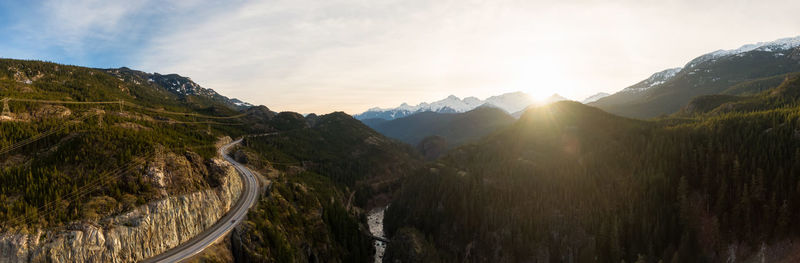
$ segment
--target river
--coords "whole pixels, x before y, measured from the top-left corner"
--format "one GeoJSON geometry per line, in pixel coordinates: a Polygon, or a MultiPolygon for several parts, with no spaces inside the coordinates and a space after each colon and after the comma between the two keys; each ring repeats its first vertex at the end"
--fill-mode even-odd
{"type": "MultiPolygon", "coordinates": [[[[375,208],[368,213],[368,224],[370,233],[374,236],[381,237],[385,237],[383,227],[384,212],[388,206],[383,207],[375,208]]],[[[375,248],[375,263],[383,263],[383,257],[385,252],[386,246],[382,241],[374,240],[373,244],[375,248]]]]}

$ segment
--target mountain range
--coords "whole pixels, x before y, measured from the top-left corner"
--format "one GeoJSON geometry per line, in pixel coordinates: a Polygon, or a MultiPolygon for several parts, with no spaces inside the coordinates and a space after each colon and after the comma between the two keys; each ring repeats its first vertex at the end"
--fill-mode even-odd
{"type": "MultiPolygon", "coordinates": [[[[641,81],[612,94],[602,92],[588,97],[581,102],[615,114],[636,118],[649,118],[677,112],[693,98],[698,96],[715,94],[738,95],[750,95],[762,91],[768,86],[778,84],[786,73],[800,71],[800,36],[789,38],[784,38],[773,41],[744,45],[737,49],[716,51],[699,56],[688,62],[682,67],[671,68],[660,71],[641,81]]],[[[355,116],[358,120],[377,119],[390,120],[428,111],[444,113],[464,112],[482,105],[498,107],[517,117],[529,106],[537,102],[524,92],[513,92],[491,97],[483,100],[472,97],[461,99],[452,95],[445,99],[431,103],[421,103],[413,107],[405,103],[395,108],[373,108],[355,116]]],[[[547,100],[547,103],[565,100],[556,94],[547,100]]]]}
{"type": "Polygon", "coordinates": [[[595,94],[584,99],[581,103],[586,104],[597,101],[598,100],[611,95],[611,94],[603,92],[598,92],[600,93],[595,94]]]}
{"type": "Polygon", "coordinates": [[[405,103],[398,108],[390,109],[373,109],[355,117],[368,126],[388,137],[416,146],[427,159],[434,159],[447,150],[476,140],[496,130],[511,125],[527,108],[560,101],[569,100],[557,94],[551,96],[543,102],[534,101],[529,95],[522,92],[514,92],[491,97],[483,101],[473,97],[461,99],[452,95],[445,99],[431,103],[422,103],[416,106],[410,106],[405,103]]]}
{"type": "Polygon", "coordinates": [[[515,119],[502,109],[493,107],[479,107],[472,110],[461,113],[422,112],[405,117],[386,121],[377,121],[373,119],[362,122],[384,135],[412,145],[417,145],[424,139],[431,136],[439,136],[444,140],[446,148],[451,148],[482,137],[502,127],[510,125],[515,119]]]}
{"type": "Polygon", "coordinates": [[[765,89],[763,81],[771,79],[770,84],[780,83],[786,73],[800,71],[800,36],[780,39],[774,41],[749,44],[733,50],[720,50],[702,55],[688,62],[684,67],[667,69],[656,73],[644,80],[609,96],[600,99],[589,104],[612,113],[628,117],[649,118],[676,112],[693,98],[698,96],[715,94],[742,95],[755,94],[765,89]],[[753,82],[762,81],[762,85],[753,85],[753,82]]]}
{"type": "Polygon", "coordinates": [[[475,97],[468,97],[461,99],[457,96],[451,95],[444,99],[429,103],[423,102],[414,106],[404,103],[395,108],[372,108],[363,113],[354,115],[356,119],[363,120],[378,119],[389,120],[406,117],[417,113],[426,112],[449,113],[460,113],[469,111],[482,106],[499,108],[508,113],[513,113],[522,110],[531,105],[543,103],[548,103],[560,101],[568,99],[556,94],[552,95],[543,102],[539,102],[524,92],[513,92],[490,97],[484,100],[481,100],[475,97]]]}

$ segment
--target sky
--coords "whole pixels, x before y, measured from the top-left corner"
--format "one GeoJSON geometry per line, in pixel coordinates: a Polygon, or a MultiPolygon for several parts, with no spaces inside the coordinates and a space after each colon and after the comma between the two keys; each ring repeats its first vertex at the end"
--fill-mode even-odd
{"type": "Polygon", "coordinates": [[[128,67],[148,72],[177,73],[224,95],[267,106],[273,110],[306,113],[324,113],[339,111],[355,114],[372,107],[393,107],[405,102],[413,104],[438,100],[450,95],[484,98],[508,92],[522,91],[542,99],[556,93],[577,101],[599,92],[616,92],[664,69],[682,66],[694,57],[720,49],[735,49],[742,45],[800,35],[800,1],[792,0],[634,0],[600,1],[578,0],[436,0],[352,0],[206,1],[202,0],[168,1],[65,0],[19,1],[0,0],[0,57],[42,60],[97,68],[128,67]]]}

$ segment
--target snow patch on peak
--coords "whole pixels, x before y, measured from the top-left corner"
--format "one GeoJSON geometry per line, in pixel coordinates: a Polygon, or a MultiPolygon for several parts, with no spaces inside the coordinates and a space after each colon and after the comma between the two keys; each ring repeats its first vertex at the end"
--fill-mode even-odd
{"type": "Polygon", "coordinates": [[[537,102],[532,97],[525,93],[521,92],[513,92],[487,98],[485,102],[493,105],[510,113],[516,112],[529,106],[537,102]]]}
{"type": "Polygon", "coordinates": [[[510,112],[516,112],[536,102],[528,95],[522,92],[514,92],[490,97],[485,100],[481,100],[475,97],[468,97],[461,99],[455,95],[451,95],[441,100],[429,103],[423,102],[417,105],[411,105],[404,103],[396,108],[385,109],[379,108],[372,108],[361,114],[354,115],[358,119],[378,118],[391,119],[403,117],[416,113],[428,111],[444,113],[453,113],[469,111],[481,106],[492,106],[510,112]]]}
{"type": "Polygon", "coordinates": [[[753,44],[748,44],[744,45],[737,49],[731,50],[720,50],[710,53],[713,55],[718,56],[724,56],[738,54],[752,51],[756,50],[770,52],[774,50],[785,50],[793,48],[800,46],[800,36],[789,38],[784,38],[769,42],[760,42],[753,44]]]}
{"type": "Polygon", "coordinates": [[[247,102],[245,102],[235,98],[231,99],[230,98],[230,102],[239,107],[253,107],[254,105],[247,102]]]}
{"type": "Polygon", "coordinates": [[[643,81],[632,86],[624,89],[620,92],[641,92],[649,89],[653,87],[664,83],[676,76],[684,68],[678,67],[664,70],[656,73],[652,75],[648,78],[643,81]]]}
{"type": "Polygon", "coordinates": [[[752,44],[746,44],[737,49],[727,50],[718,50],[701,56],[689,62],[688,67],[693,67],[703,62],[714,60],[716,59],[733,55],[741,55],[748,52],[755,51],[774,52],[784,50],[792,49],[800,46],[800,35],[795,37],[783,38],[768,42],[760,42],[752,44]]]}
{"type": "Polygon", "coordinates": [[[472,96],[471,97],[467,97],[463,99],[464,102],[469,103],[477,102],[482,101],[476,97],[472,96]]]}

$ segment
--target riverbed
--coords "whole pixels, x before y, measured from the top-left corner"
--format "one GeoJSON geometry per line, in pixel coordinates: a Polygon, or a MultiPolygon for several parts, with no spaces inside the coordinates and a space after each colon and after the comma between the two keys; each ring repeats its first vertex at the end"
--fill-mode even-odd
{"type": "MultiPolygon", "coordinates": [[[[381,237],[385,237],[383,227],[384,212],[388,206],[383,207],[375,208],[368,213],[368,224],[370,233],[374,236],[381,237]]],[[[382,263],[386,247],[386,245],[383,241],[374,240],[373,243],[375,250],[374,263],[382,263]]]]}

